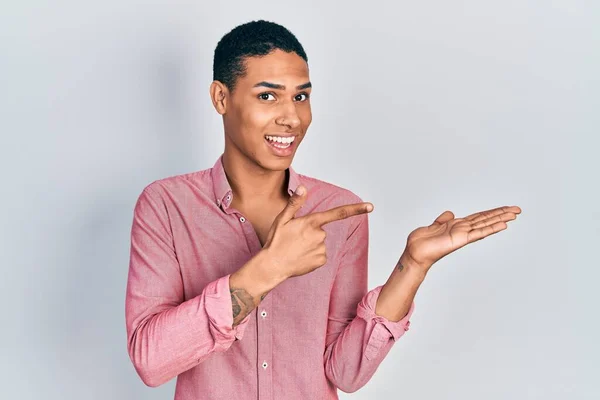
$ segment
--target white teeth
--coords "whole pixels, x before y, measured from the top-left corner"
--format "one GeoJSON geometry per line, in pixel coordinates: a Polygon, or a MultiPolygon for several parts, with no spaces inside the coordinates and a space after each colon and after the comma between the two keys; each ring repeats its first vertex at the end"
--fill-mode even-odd
{"type": "Polygon", "coordinates": [[[295,137],[294,136],[290,137],[285,137],[287,138],[282,137],[272,136],[266,136],[266,137],[268,140],[280,143],[287,144],[291,144],[295,139],[295,137]]]}

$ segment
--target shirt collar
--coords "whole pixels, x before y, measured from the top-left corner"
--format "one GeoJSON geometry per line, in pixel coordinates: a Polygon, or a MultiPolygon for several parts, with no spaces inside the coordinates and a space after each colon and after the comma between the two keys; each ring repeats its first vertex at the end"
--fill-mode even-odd
{"type": "MultiPolygon", "coordinates": [[[[215,199],[214,199],[218,206],[223,205],[225,209],[230,205],[233,198],[233,193],[225,173],[223,163],[223,154],[220,155],[211,170],[211,175],[215,199]]],[[[299,176],[290,165],[288,169],[289,174],[288,189],[288,193],[291,197],[300,184],[299,176]]]]}

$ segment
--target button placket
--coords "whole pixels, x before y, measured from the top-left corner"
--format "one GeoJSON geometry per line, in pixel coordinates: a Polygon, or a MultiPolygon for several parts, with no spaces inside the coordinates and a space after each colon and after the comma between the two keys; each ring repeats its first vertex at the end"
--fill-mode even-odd
{"type": "MultiPolygon", "coordinates": [[[[267,400],[273,400],[273,372],[274,364],[272,364],[273,358],[273,327],[271,323],[265,319],[267,314],[266,310],[270,309],[272,302],[272,294],[262,299],[260,307],[255,309],[254,317],[256,321],[257,335],[257,353],[254,360],[258,373],[258,397],[267,400]]],[[[249,249],[250,255],[256,255],[261,249],[261,245],[258,236],[249,220],[239,226],[244,233],[249,249]]],[[[242,214],[238,212],[237,218],[241,221],[242,214]]]]}

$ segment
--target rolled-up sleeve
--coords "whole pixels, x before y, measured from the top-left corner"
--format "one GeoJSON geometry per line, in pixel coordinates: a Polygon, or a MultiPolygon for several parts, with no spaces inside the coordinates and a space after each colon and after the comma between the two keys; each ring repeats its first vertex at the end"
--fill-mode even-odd
{"type": "MultiPolygon", "coordinates": [[[[328,380],[341,390],[348,393],[357,391],[369,381],[395,342],[409,329],[410,319],[415,306],[413,301],[407,315],[398,321],[391,321],[374,313],[378,296],[383,286],[379,286],[368,292],[368,257],[369,235],[368,214],[362,214],[351,218],[349,233],[341,254],[337,273],[333,286],[330,300],[325,352],[324,355],[325,371],[328,380]]],[[[358,195],[355,202],[362,202],[358,195]]]]}
{"type": "Polygon", "coordinates": [[[199,364],[214,352],[227,351],[234,341],[242,339],[249,315],[239,324],[233,328],[232,304],[229,289],[229,274],[207,284],[198,296],[184,301],[183,284],[166,206],[157,192],[149,185],[143,191],[135,204],[131,234],[130,261],[126,292],[125,311],[128,353],[136,371],[146,385],[155,387],[167,382],[181,373],[199,364]]]}
{"type": "Polygon", "coordinates": [[[384,347],[390,347],[409,329],[410,323],[410,318],[413,312],[415,305],[413,301],[405,317],[398,321],[391,321],[382,316],[375,314],[375,309],[378,297],[383,285],[381,285],[370,291],[366,294],[358,305],[357,310],[357,315],[369,323],[372,327],[366,339],[365,357],[369,360],[377,358],[379,352],[382,351],[386,354],[390,351],[384,347]]]}

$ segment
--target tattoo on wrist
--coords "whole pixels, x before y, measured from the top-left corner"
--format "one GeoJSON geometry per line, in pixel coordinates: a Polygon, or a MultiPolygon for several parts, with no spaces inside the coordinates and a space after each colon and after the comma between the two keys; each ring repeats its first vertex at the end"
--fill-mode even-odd
{"type": "Polygon", "coordinates": [[[404,268],[404,267],[400,261],[397,263],[397,267],[398,271],[402,271],[404,268]]]}
{"type": "Polygon", "coordinates": [[[244,289],[230,288],[231,300],[232,304],[233,320],[233,325],[236,325],[248,315],[255,307],[254,300],[252,296],[244,289]]]}

